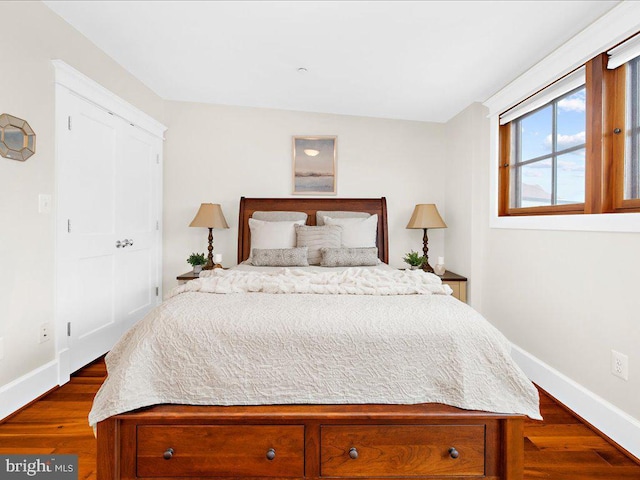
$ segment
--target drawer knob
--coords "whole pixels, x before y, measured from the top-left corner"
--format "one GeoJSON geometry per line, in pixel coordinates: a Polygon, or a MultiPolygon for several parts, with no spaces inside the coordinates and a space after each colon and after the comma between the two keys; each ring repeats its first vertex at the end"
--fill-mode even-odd
{"type": "Polygon", "coordinates": [[[166,460],[170,460],[172,457],[174,453],[174,449],[173,448],[169,448],[164,452],[163,457],[166,460]]]}
{"type": "Polygon", "coordinates": [[[275,449],[271,448],[267,451],[266,456],[266,458],[270,461],[274,460],[274,459],[276,455],[275,449]]]}
{"type": "Polygon", "coordinates": [[[455,447],[451,447],[448,451],[450,456],[452,459],[456,459],[459,457],[459,453],[455,447]]]}
{"type": "Polygon", "coordinates": [[[351,447],[349,451],[349,455],[351,459],[357,459],[358,457],[358,452],[356,448],[355,447],[351,447]]]}

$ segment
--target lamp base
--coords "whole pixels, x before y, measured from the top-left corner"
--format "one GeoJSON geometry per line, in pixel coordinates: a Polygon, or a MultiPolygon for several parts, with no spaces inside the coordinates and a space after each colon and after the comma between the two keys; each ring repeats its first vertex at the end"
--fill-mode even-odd
{"type": "Polygon", "coordinates": [[[434,272],[433,268],[429,265],[428,261],[425,260],[425,261],[422,266],[422,270],[428,273],[434,273],[434,272]]]}
{"type": "Polygon", "coordinates": [[[427,228],[423,228],[423,250],[424,262],[422,266],[423,271],[430,273],[434,273],[433,269],[430,265],[428,261],[428,241],[427,228]]]}
{"type": "Polygon", "coordinates": [[[208,259],[206,264],[203,268],[203,270],[210,270],[214,268],[213,253],[213,228],[209,228],[208,243],[208,259]]]}
{"type": "Polygon", "coordinates": [[[208,261],[208,263],[203,266],[202,270],[211,270],[215,268],[215,267],[213,263],[208,261]]]}

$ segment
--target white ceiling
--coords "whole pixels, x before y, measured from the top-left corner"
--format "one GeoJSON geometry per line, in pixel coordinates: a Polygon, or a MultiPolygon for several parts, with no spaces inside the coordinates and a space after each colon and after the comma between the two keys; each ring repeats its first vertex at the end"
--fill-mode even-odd
{"type": "Polygon", "coordinates": [[[618,1],[553,1],[263,1],[259,2],[185,1],[44,1],[52,9],[161,97],[173,100],[249,106],[426,121],[445,122],[472,103],[486,99],[616,5],[618,1]],[[309,69],[305,75],[297,72],[299,66],[309,69]]]}

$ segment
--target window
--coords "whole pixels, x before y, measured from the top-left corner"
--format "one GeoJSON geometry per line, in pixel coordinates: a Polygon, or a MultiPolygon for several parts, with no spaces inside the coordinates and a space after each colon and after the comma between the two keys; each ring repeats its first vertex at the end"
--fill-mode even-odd
{"type": "Polygon", "coordinates": [[[611,71],[612,85],[612,127],[613,135],[611,152],[613,169],[613,211],[640,211],[640,34],[608,52],[609,57],[607,68],[611,71]]]}
{"type": "Polygon", "coordinates": [[[640,34],[607,52],[595,57],[584,66],[562,78],[500,115],[499,216],[591,213],[640,212],[640,34]]]}
{"type": "Polygon", "coordinates": [[[511,122],[511,139],[512,143],[510,161],[510,207],[515,208],[584,203],[585,191],[585,122],[585,88],[582,86],[511,122]]]}
{"type": "Polygon", "coordinates": [[[624,171],[624,199],[640,199],[640,56],[627,63],[626,102],[625,108],[626,112],[625,152],[624,171]]]}

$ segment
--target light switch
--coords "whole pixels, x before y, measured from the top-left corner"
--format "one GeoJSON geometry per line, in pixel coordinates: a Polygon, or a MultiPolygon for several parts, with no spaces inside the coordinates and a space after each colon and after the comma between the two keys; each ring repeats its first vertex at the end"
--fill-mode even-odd
{"type": "Polygon", "coordinates": [[[38,204],[38,212],[44,214],[49,214],[51,211],[51,206],[52,198],[50,194],[39,194],[38,199],[39,203],[38,204]]]}

